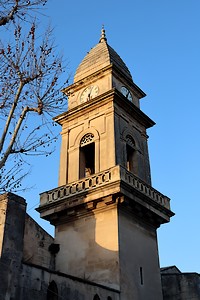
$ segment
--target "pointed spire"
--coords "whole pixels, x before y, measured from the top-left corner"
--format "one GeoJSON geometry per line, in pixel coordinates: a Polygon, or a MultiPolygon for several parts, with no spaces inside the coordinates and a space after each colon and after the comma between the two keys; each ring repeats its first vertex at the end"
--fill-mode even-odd
{"type": "Polygon", "coordinates": [[[101,34],[101,36],[99,42],[103,42],[103,41],[107,42],[107,40],[105,32],[104,25],[102,25],[101,34]]]}

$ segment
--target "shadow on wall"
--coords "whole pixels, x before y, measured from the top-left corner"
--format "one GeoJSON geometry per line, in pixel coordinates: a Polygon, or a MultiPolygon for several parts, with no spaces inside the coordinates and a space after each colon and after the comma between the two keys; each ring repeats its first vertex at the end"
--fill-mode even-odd
{"type": "MultiPolygon", "coordinates": [[[[66,221],[56,225],[55,238],[55,243],[60,245],[60,250],[56,256],[56,270],[77,277],[113,288],[119,288],[119,276],[118,237],[118,226],[117,207],[111,196],[105,198],[101,198],[93,202],[85,203],[85,201],[77,206],[73,206],[73,211],[69,211],[63,212],[59,219],[61,221],[64,216],[66,221]]],[[[87,199],[87,195],[85,195],[83,199],[87,199]]]]}

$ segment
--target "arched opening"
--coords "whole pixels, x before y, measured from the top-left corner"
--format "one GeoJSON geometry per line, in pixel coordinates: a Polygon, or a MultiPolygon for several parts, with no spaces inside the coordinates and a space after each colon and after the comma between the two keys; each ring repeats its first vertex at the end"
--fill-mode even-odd
{"type": "Polygon", "coordinates": [[[87,134],[81,139],[80,146],[79,165],[79,178],[82,178],[87,177],[95,173],[95,144],[93,140],[94,139],[94,135],[90,133],[88,134],[87,134]]]}
{"type": "Polygon", "coordinates": [[[96,294],[93,299],[94,300],[100,300],[100,297],[96,294]]]}
{"type": "Polygon", "coordinates": [[[127,135],[126,138],[126,164],[127,170],[133,173],[136,173],[137,169],[137,165],[136,152],[135,142],[133,138],[129,135],[127,135]]]}
{"type": "Polygon", "coordinates": [[[127,166],[126,164],[128,171],[133,172],[134,170],[134,158],[133,160],[134,156],[134,149],[128,145],[126,145],[126,149],[127,161],[127,166]]]}
{"type": "Polygon", "coordinates": [[[55,281],[51,281],[48,287],[47,294],[47,300],[58,300],[58,289],[56,284],[55,281]]]}

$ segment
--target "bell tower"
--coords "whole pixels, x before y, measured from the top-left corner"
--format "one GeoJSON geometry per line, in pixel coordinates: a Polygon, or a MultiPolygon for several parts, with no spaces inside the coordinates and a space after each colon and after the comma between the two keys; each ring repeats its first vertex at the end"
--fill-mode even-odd
{"type": "Polygon", "coordinates": [[[146,130],[156,124],[140,110],[140,99],[146,95],[134,82],[128,68],[118,54],[108,45],[104,29],[102,29],[100,41],[85,57],[77,68],[73,84],[62,90],[68,97],[68,111],[56,117],[55,121],[62,126],[62,140],[60,160],[59,186],[53,190],[42,193],[38,210],[43,218],[51,222],[55,227],[55,242],[60,245],[60,250],[56,256],[56,270],[116,290],[119,299],[128,300],[162,300],[162,295],[157,240],[157,228],[162,224],[168,222],[173,214],[170,209],[170,199],[151,187],[151,180],[146,130]]]}

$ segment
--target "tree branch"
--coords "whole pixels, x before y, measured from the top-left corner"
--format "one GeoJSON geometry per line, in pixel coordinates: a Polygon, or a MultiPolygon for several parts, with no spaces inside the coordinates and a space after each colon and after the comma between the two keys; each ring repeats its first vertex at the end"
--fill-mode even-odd
{"type": "MultiPolygon", "coordinates": [[[[24,29],[24,26],[16,23],[15,18],[23,18],[25,13],[30,11],[30,9],[37,9],[36,5],[44,4],[46,0],[18,0],[18,10],[14,15],[14,21],[13,39],[11,43],[6,43],[0,42],[0,98],[1,102],[0,106],[1,114],[0,119],[5,123],[1,126],[0,141],[0,189],[10,190],[19,186],[22,174],[26,172],[24,163],[28,162],[28,155],[43,155],[48,156],[54,151],[58,134],[51,130],[51,125],[56,126],[51,122],[51,117],[64,111],[66,103],[64,95],[60,94],[61,87],[60,76],[63,71],[62,61],[62,56],[56,53],[56,48],[52,39],[52,30],[49,26],[43,35],[36,36],[37,32],[35,22],[31,23],[30,29],[24,29]],[[21,161],[21,157],[26,157],[26,160],[21,161]],[[16,166],[16,173],[12,166],[16,166]]],[[[17,0],[0,0],[0,9],[2,12],[1,3],[4,10],[0,17],[1,23],[1,16],[6,17],[15,5],[17,0]]],[[[27,14],[25,18],[30,18],[27,14]]]]}
{"type": "Polygon", "coordinates": [[[20,83],[14,100],[9,113],[4,129],[4,131],[3,131],[0,143],[0,152],[2,151],[5,140],[9,127],[10,123],[16,107],[21,93],[24,86],[24,82],[22,81],[20,81],[20,83]]]}
{"type": "Polygon", "coordinates": [[[16,0],[16,4],[14,6],[11,10],[6,17],[1,17],[0,20],[0,26],[6,25],[8,23],[12,20],[13,20],[15,14],[17,13],[19,4],[18,5],[18,0],[16,0]]]}
{"type": "Polygon", "coordinates": [[[0,162],[0,169],[4,166],[6,161],[8,157],[11,152],[13,145],[14,144],[18,133],[22,123],[25,118],[27,113],[29,110],[28,106],[27,108],[26,106],[23,110],[23,111],[19,118],[15,128],[11,139],[7,149],[4,154],[2,160],[0,162]]]}
{"type": "MultiPolygon", "coordinates": [[[[2,0],[1,2],[0,0],[0,7],[1,5],[4,9],[4,12],[3,12],[1,11],[0,24],[0,26],[4,26],[6,25],[15,18],[17,17],[24,20],[25,18],[31,10],[35,9],[39,10],[41,6],[43,6],[46,4],[47,0],[29,0],[31,1],[23,0],[14,0],[9,3],[4,4],[4,3],[1,4],[2,0]],[[4,8],[7,7],[7,10],[4,8]],[[4,17],[3,14],[3,13],[4,13],[4,17]]],[[[8,0],[5,2],[10,2],[8,0]]],[[[4,0],[2,1],[4,2],[6,1],[4,0]]],[[[2,8],[0,9],[3,10],[2,8]]]]}

